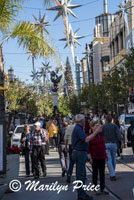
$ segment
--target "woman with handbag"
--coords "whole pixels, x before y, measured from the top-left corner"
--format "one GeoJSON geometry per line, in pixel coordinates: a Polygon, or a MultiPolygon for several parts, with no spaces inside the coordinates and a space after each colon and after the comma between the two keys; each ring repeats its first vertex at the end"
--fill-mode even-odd
{"type": "Polygon", "coordinates": [[[28,178],[30,174],[29,156],[30,146],[30,133],[31,135],[30,131],[30,127],[27,123],[24,127],[24,132],[22,132],[20,143],[21,143],[21,147],[22,155],[26,156],[25,157],[25,162],[26,174],[28,178]]]}

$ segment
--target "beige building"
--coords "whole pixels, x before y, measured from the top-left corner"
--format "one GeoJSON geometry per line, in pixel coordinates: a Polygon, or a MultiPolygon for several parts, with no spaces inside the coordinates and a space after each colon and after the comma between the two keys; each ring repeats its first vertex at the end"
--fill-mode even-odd
{"type": "Polygon", "coordinates": [[[84,86],[88,84],[88,77],[87,64],[87,60],[85,56],[81,61],[81,65],[82,75],[83,81],[82,86],[84,86]]]}
{"type": "Polygon", "coordinates": [[[94,83],[98,84],[98,83],[102,82],[103,75],[107,73],[110,69],[110,51],[109,44],[110,40],[109,35],[109,31],[111,24],[112,23],[114,19],[114,15],[107,13],[105,13],[101,15],[96,17],[96,25],[94,31],[93,49],[93,63],[94,79],[94,83]]]}
{"type": "MultiPolygon", "coordinates": [[[[110,46],[109,44],[110,50],[110,67],[112,68],[121,64],[124,58],[123,56],[127,53],[128,53],[131,46],[134,45],[134,15],[128,14],[126,17],[126,22],[123,14],[122,17],[120,12],[115,16],[114,21],[111,25],[110,30],[110,46]]],[[[134,6],[134,1],[132,0],[131,1],[127,0],[127,7],[132,6],[134,6]]],[[[130,13],[134,13],[134,8],[132,8],[128,10],[130,13]]]]}

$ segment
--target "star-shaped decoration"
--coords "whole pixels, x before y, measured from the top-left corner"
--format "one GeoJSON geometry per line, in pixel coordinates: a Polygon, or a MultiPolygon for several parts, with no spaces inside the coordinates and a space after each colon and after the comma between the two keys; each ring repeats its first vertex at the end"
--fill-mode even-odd
{"type": "Polygon", "coordinates": [[[41,12],[39,10],[39,19],[37,18],[33,15],[33,16],[35,20],[36,21],[35,26],[43,30],[41,31],[44,32],[45,31],[48,35],[49,33],[46,28],[47,27],[52,25],[48,24],[50,23],[46,21],[47,16],[44,14],[42,18],[41,16],[41,12]]]}
{"type": "Polygon", "coordinates": [[[32,71],[32,76],[31,74],[32,80],[36,80],[34,79],[39,80],[39,72],[38,71],[36,72],[32,71]]]}
{"type": "MultiPolygon", "coordinates": [[[[78,39],[84,38],[86,36],[78,36],[77,34],[79,30],[78,28],[74,33],[72,28],[70,24],[69,26],[69,44],[71,47],[71,45],[75,46],[75,44],[77,44],[81,46],[79,42],[78,43],[78,39]]],[[[66,38],[62,38],[62,39],[59,40],[61,41],[66,41],[66,38]]],[[[65,46],[66,49],[67,45],[67,43],[65,46]]]]}
{"type": "Polygon", "coordinates": [[[71,1],[73,0],[61,0],[61,2],[57,0],[55,0],[55,2],[57,5],[57,6],[50,8],[49,8],[46,10],[58,11],[58,12],[54,20],[54,21],[61,16],[63,16],[63,15],[67,17],[67,15],[72,15],[72,16],[77,18],[77,16],[73,13],[71,9],[72,9],[82,6],[80,5],[71,5],[71,1]]]}
{"type": "Polygon", "coordinates": [[[123,15],[124,17],[127,28],[128,32],[129,35],[130,29],[129,31],[128,19],[128,15],[132,15],[132,12],[131,14],[130,9],[134,7],[134,6],[127,6],[126,1],[123,0],[122,3],[117,7],[119,7],[119,11],[114,14],[120,14],[120,19],[123,15]]]}
{"type": "MultiPolygon", "coordinates": [[[[74,33],[72,28],[71,25],[69,25],[69,45],[71,48],[73,59],[74,63],[75,61],[75,57],[74,53],[75,55],[74,50],[76,48],[76,44],[80,45],[81,46],[79,42],[78,43],[78,39],[81,39],[85,37],[86,36],[78,36],[77,34],[79,30],[78,28],[74,33]]],[[[65,41],[68,39],[64,38],[62,39],[59,40],[61,41],[65,41]]],[[[66,48],[68,46],[67,42],[64,48],[66,48]]]]}

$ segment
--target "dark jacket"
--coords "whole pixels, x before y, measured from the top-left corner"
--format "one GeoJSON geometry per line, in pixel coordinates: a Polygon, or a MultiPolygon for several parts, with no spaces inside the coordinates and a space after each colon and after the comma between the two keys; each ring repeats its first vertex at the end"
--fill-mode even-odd
{"type": "Polygon", "coordinates": [[[65,144],[64,138],[65,134],[65,132],[66,128],[64,127],[65,128],[60,128],[58,133],[58,137],[57,146],[59,146],[61,144],[65,144]]]}
{"type": "Polygon", "coordinates": [[[134,127],[130,126],[127,131],[127,137],[128,141],[134,141],[134,127]]]}
{"type": "Polygon", "coordinates": [[[24,131],[21,136],[21,139],[20,140],[22,153],[25,153],[25,151],[29,151],[30,147],[30,137],[31,133],[26,134],[24,131]],[[24,142],[21,140],[25,137],[26,137],[26,141],[24,142]]]}
{"type": "Polygon", "coordinates": [[[103,127],[102,131],[104,138],[105,143],[117,143],[117,142],[122,140],[123,139],[120,131],[117,125],[116,125],[112,123],[106,123],[103,127]]]}

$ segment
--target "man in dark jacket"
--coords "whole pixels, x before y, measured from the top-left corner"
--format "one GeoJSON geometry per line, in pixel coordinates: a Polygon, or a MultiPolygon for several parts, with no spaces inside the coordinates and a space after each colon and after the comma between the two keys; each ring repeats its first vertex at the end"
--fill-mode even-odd
{"type": "Polygon", "coordinates": [[[128,128],[127,135],[128,142],[130,142],[132,147],[133,155],[134,153],[134,121],[130,121],[130,125],[132,125],[128,128]]]}

